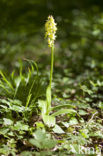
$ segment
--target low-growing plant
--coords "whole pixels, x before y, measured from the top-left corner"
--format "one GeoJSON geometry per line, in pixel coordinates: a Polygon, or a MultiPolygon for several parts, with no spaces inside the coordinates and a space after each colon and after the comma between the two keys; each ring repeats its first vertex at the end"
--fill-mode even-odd
{"type": "Polygon", "coordinates": [[[38,72],[38,68],[36,63],[35,62],[30,60],[26,60],[30,65],[28,69],[28,72],[23,72],[23,66],[21,62],[20,68],[19,75],[14,71],[12,73],[9,77],[5,75],[1,70],[0,73],[1,77],[0,84],[0,95],[2,98],[0,100],[1,106],[0,104],[1,111],[2,115],[5,111],[7,116],[13,113],[11,112],[16,112],[16,113],[18,117],[18,113],[20,113],[24,115],[26,120],[26,118],[31,116],[32,114],[32,112],[36,112],[38,111],[36,102],[39,97],[43,96],[45,88],[43,84],[43,81],[41,81],[41,77],[38,72]]]}

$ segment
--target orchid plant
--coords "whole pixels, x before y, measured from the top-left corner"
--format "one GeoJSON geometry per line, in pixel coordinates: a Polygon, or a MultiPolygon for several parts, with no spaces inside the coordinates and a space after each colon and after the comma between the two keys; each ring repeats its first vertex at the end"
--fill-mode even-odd
{"type": "Polygon", "coordinates": [[[45,29],[46,33],[45,34],[45,38],[47,38],[48,42],[48,46],[50,47],[51,51],[51,62],[50,77],[50,81],[48,86],[46,90],[46,100],[40,100],[38,101],[39,107],[41,110],[41,112],[42,118],[45,124],[50,127],[55,125],[56,121],[55,123],[55,117],[62,114],[68,113],[72,114],[76,113],[76,111],[72,109],[64,109],[64,107],[70,107],[68,108],[74,107],[69,104],[56,106],[54,107],[51,106],[52,92],[51,90],[52,88],[53,71],[54,55],[54,42],[56,38],[57,24],[56,24],[54,19],[53,16],[49,16],[48,19],[45,24],[45,29]],[[58,108],[59,110],[53,113],[52,112],[52,111],[57,110],[58,108]]]}

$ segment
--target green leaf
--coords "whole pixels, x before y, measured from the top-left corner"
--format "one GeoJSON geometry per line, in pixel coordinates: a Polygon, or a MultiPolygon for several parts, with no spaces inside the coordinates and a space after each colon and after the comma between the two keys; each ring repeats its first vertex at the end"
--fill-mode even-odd
{"type": "Polygon", "coordinates": [[[74,117],[72,117],[69,121],[69,125],[73,125],[78,124],[78,120],[74,117]]]}
{"type": "Polygon", "coordinates": [[[61,128],[60,126],[56,124],[54,128],[53,129],[54,132],[58,134],[64,134],[65,133],[61,128]]]}
{"type": "Polygon", "coordinates": [[[3,124],[6,126],[8,125],[12,125],[13,123],[13,121],[9,119],[5,118],[3,118],[4,122],[3,124]]]}
{"type": "Polygon", "coordinates": [[[89,131],[88,129],[81,129],[80,131],[81,135],[85,138],[89,138],[89,133],[88,135],[89,131]]]}
{"type": "Polygon", "coordinates": [[[7,90],[6,88],[3,84],[0,84],[0,87],[4,89],[8,94],[9,92],[8,88],[7,90]]]}
{"type": "Polygon", "coordinates": [[[44,126],[43,122],[35,122],[37,129],[42,128],[44,128],[44,126]]]}
{"type": "Polygon", "coordinates": [[[103,102],[99,102],[99,108],[103,109],[103,102]]]}
{"type": "Polygon", "coordinates": [[[62,122],[62,123],[67,129],[69,127],[69,123],[67,122],[62,122]]]}
{"type": "Polygon", "coordinates": [[[27,98],[26,106],[27,108],[31,99],[32,94],[29,94],[27,98]]]}
{"type": "Polygon", "coordinates": [[[88,93],[90,96],[93,92],[89,89],[86,87],[88,86],[83,85],[82,84],[81,88],[83,91],[84,92],[88,93]]]}
{"type": "Polygon", "coordinates": [[[62,114],[66,114],[75,115],[76,113],[76,111],[72,109],[62,109],[52,114],[52,116],[57,116],[62,114]]]}
{"type": "Polygon", "coordinates": [[[29,127],[28,125],[23,123],[20,121],[19,121],[14,125],[13,129],[18,131],[23,130],[24,131],[28,131],[29,127]]]}
{"type": "Polygon", "coordinates": [[[0,128],[0,134],[6,136],[6,138],[8,134],[10,129],[8,128],[3,127],[5,128],[0,128]]]}
{"type": "Polygon", "coordinates": [[[103,135],[101,131],[97,130],[99,131],[96,131],[94,134],[93,132],[89,135],[95,137],[102,139],[103,139],[103,135]]]}
{"type": "Polygon", "coordinates": [[[55,117],[54,117],[50,115],[46,115],[47,113],[47,102],[43,100],[38,100],[39,107],[41,110],[42,116],[44,123],[50,127],[54,126],[55,124],[55,117]]]}
{"type": "Polygon", "coordinates": [[[79,115],[87,115],[88,113],[87,112],[83,110],[79,110],[78,114],[79,112],[79,115]]]}
{"type": "Polygon", "coordinates": [[[25,59],[31,66],[33,72],[34,70],[34,66],[36,70],[37,72],[37,76],[38,74],[38,67],[36,62],[32,60],[26,59],[25,59]]]}
{"type": "Polygon", "coordinates": [[[29,140],[31,144],[39,148],[40,149],[49,149],[53,148],[56,144],[56,141],[50,138],[52,137],[48,134],[46,134],[46,132],[40,129],[39,129],[33,134],[34,136],[35,137],[29,140]]]}
{"type": "Polygon", "coordinates": [[[33,156],[32,152],[28,151],[24,151],[19,155],[22,156],[33,156]]]}
{"type": "Polygon", "coordinates": [[[55,124],[55,117],[50,115],[43,115],[43,119],[44,123],[50,127],[53,127],[55,124]]]}
{"type": "Polygon", "coordinates": [[[40,143],[38,143],[40,142],[34,139],[30,139],[29,141],[32,145],[36,146],[36,147],[41,149],[42,147],[40,143]]]}
{"type": "Polygon", "coordinates": [[[10,109],[16,112],[22,112],[26,109],[25,108],[24,106],[19,106],[13,105],[10,109]]]}
{"type": "Polygon", "coordinates": [[[42,115],[46,114],[47,110],[47,105],[46,101],[42,100],[38,100],[39,108],[41,109],[42,115]]]}
{"type": "Polygon", "coordinates": [[[54,110],[66,107],[70,108],[74,108],[76,107],[70,104],[62,104],[57,106],[52,107],[52,110],[54,110]]]}
{"type": "Polygon", "coordinates": [[[21,82],[21,77],[17,77],[15,80],[16,90],[15,88],[14,99],[16,95],[20,84],[21,82]]]}
{"type": "Polygon", "coordinates": [[[1,75],[3,79],[9,87],[13,90],[14,90],[13,86],[12,85],[6,78],[2,72],[3,71],[0,71],[0,75],[1,75]]]}

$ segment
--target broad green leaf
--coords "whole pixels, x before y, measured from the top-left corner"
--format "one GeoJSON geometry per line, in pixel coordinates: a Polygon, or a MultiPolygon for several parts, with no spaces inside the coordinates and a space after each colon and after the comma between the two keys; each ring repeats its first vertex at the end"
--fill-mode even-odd
{"type": "Polygon", "coordinates": [[[99,108],[103,109],[103,102],[99,102],[99,108]]]}
{"type": "Polygon", "coordinates": [[[53,127],[55,124],[55,117],[50,115],[43,115],[43,120],[46,125],[48,125],[48,127],[53,127]]]}
{"type": "Polygon", "coordinates": [[[31,144],[32,144],[37,147],[41,149],[49,149],[53,148],[56,144],[56,141],[50,137],[52,136],[48,134],[46,134],[46,132],[40,129],[39,129],[32,135],[35,137],[29,140],[31,144]]]}
{"type": "Polygon", "coordinates": [[[28,131],[29,127],[27,124],[25,124],[20,121],[16,122],[16,123],[13,127],[13,129],[18,131],[23,130],[24,131],[28,131]]]}
{"type": "Polygon", "coordinates": [[[43,122],[35,122],[37,129],[42,128],[44,128],[44,126],[43,122]]]}
{"type": "Polygon", "coordinates": [[[13,121],[9,119],[5,118],[3,118],[4,122],[3,124],[6,126],[8,125],[12,125],[13,123],[13,121]]]}
{"type": "Polygon", "coordinates": [[[69,123],[67,122],[62,122],[62,123],[67,129],[69,127],[69,123]]]}
{"type": "Polygon", "coordinates": [[[47,110],[47,105],[46,101],[42,100],[38,100],[39,107],[41,110],[42,115],[46,114],[47,110]]]}
{"type": "Polygon", "coordinates": [[[9,128],[3,127],[5,128],[0,128],[0,134],[2,135],[7,136],[7,135],[9,132],[9,128]]]}
{"type": "Polygon", "coordinates": [[[103,139],[103,135],[102,131],[98,131],[100,130],[96,131],[94,134],[93,132],[89,135],[95,137],[102,139],[103,139]]]}
{"type": "Polygon", "coordinates": [[[73,113],[73,115],[76,114],[76,111],[72,109],[62,109],[52,114],[52,116],[57,116],[63,114],[68,114],[72,115],[73,113]]]}
{"type": "Polygon", "coordinates": [[[10,106],[10,102],[9,101],[4,99],[0,99],[0,103],[7,104],[9,106],[10,106]]]}
{"type": "Polygon", "coordinates": [[[83,110],[79,110],[79,113],[78,111],[79,115],[87,115],[89,113],[83,110]]]}
{"type": "Polygon", "coordinates": [[[58,134],[62,134],[65,133],[60,126],[56,124],[54,128],[53,129],[54,132],[58,134]]]}
{"type": "MultiPolygon", "coordinates": [[[[42,147],[41,142],[38,141],[40,140],[30,139],[29,141],[32,145],[36,146],[36,147],[41,149],[42,147]]],[[[43,141],[43,140],[42,139],[42,141],[43,141]]]]}
{"type": "Polygon", "coordinates": [[[69,121],[69,125],[73,125],[78,124],[78,120],[74,117],[72,117],[69,121]]]}
{"type": "Polygon", "coordinates": [[[63,104],[61,105],[60,105],[52,107],[52,110],[54,110],[66,107],[70,108],[74,108],[76,107],[70,104],[63,104]]]}
{"type": "Polygon", "coordinates": [[[24,106],[20,107],[22,106],[13,105],[10,109],[16,112],[22,112],[26,109],[25,108],[24,106]]]}
{"type": "Polygon", "coordinates": [[[33,156],[32,152],[28,151],[24,151],[19,155],[22,156],[33,156]]]}

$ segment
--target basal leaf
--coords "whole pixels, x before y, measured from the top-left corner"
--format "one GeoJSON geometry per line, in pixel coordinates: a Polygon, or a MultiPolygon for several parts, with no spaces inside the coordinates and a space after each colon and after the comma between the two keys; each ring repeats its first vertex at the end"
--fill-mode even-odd
{"type": "Polygon", "coordinates": [[[50,115],[43,115],[43,119],[44,123],[50,127],[53,127],[55,124],[55,117],[50,115]]]}
{"type": "Polygon", "coordinates": [[[45,114],[46,114],[46,109],[47,111],[46,107],[47,109],[47,105],[46,101],[42,100],[38,100],[39,107],[41,110],[42,115],[45,114]]]}
{"type": "Polygon", "coordinates": [[[66,107],[69,108],[74,108],[76,107],[70,104],[63,104],[61,105],[62,104],[55,106],[51,109],[54,110],[66,107]]]}
{"type": "Polygon", "coordinates": [[[74,114],[72,115],[76,114],[76,111],[72,109],[62,109],[52,114],[52,116],[57,116],[63,114],[71,114],[69,115],[74,114]]]}

